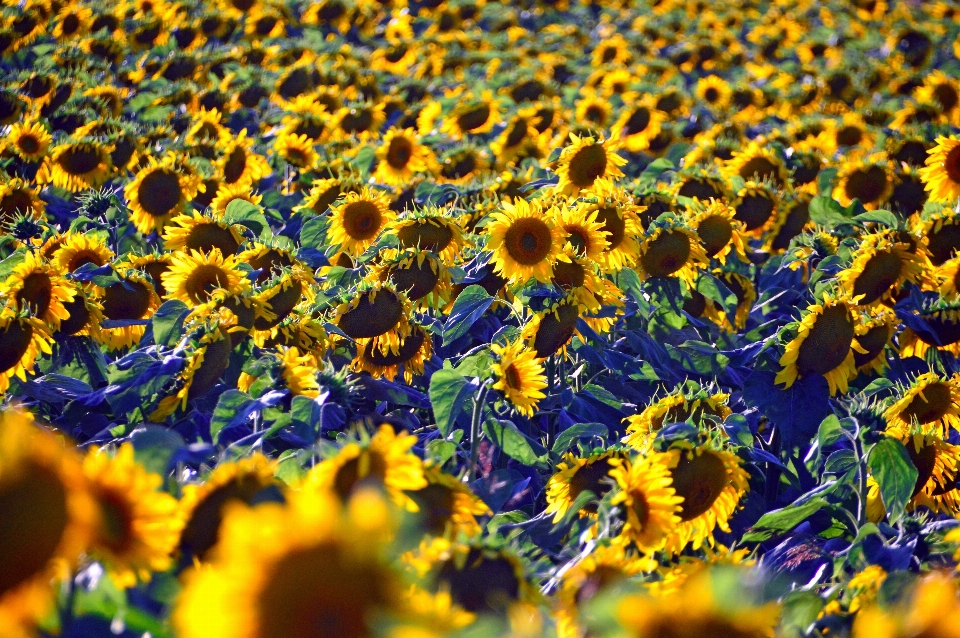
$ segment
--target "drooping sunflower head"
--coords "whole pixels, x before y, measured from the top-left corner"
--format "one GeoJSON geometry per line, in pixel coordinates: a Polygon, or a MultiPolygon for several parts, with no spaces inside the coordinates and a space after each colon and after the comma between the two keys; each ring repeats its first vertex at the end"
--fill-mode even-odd
{"type": "Polygon", "coordinates": [[[579,137],[571,132],[570,137],[571,144],[563,149],[557,163],[556,172],[559,177],[557,191],[570,195],[577,195],[581,190],[593,188],[598,181],[609,182],[624,176],[619,167],[625,164],[626,160],[616,153],[611,142],[589,137],[579,137]]]}
{"type": "Polygon", "coordinates": [[[948,137],[938,137],[936,146],[930,150],[925,162],[925,167],[920,170],[920,176],[932,201],[953,205],[960,196],[960,139],[955,134],[948,137]]]}
{"type": "Polygon", "coordinates": [[[395,353],[399,351],[400,341],[410,334],[411,328],[410,320],[412,305],[403,292],[398,290],[391,281],[378,281],[370,280],[362,282],[356,289],[349,292],[341,304],[335,309],[332,321],[346,334],[353,339],[375,339],[374,347],[383,352],[387,349],[395,353]]]}
{"type": "Polygon", "coordinates": [[[373,340],[362,340],[358,342],[357,353],[351,367],[357,372],[366,372],[375,378],[386,378],[391,381],[395,379],[402,366],[404,380],[411,383],[415,375],[423,375],[424,365],[433,356],[433,344],[432,337],[426,329],[418,325],[413,325],[411,332],[399,342],[399,347],[395,352],[388,348],[377,347],[377,342],[373,340]]]}
{"type": "Polygon", "coordinates": [[[360,192],[349,192],[336,204],[331,207],[328,235],[330,243],[339,245],[342,250],[352,257],[357,257],[373,244],[383,229],[396,218],[396,213],[390,209],[388,196],[383,192],[364,186],[360,192]]]}
{"type": "Polygon", "coordinates": [[[167,493],[158,490],[163,479],[158,475],[149,473],[134,460],[133,446],[127,442],[112,456],[94,447],[88,451],[83,464],[84,474],[92,496],[97,505],[97,524],[91,552],[92,556],[103,563],[117,586],[124,588],[135,585],[139,581],[149,581],[152,572],[165,570],[172,564],[171,555],[177,544],[182,523],[176,515],[178,501],[167,493]]]}
{"type": "Polygon", "coordinates": [[[734,151],[731,159],[725,162],[721,168],[721,174],[728,180],[734,177],[738,177],[744,180],[753,180],[758,181],[768,180],[778,187],[783,187],[788,183],[789,175],[785,162],[779,153],[769,145],[759,140],[753,140],[743,151],[734,151]]]}
{"type": "Polygon", "coordinates": [[[827,293],[820,304],[809,305],[802,317],[795,336],[786,346],[784,354],[780,360],[781,369],[776,378],[776,383],[790,387],[799,376],[818,374],[825,377],[830,387],[831,394],[846,391],[849,380],[855,372],[853,341],[856,333],[852,301],[843,296],[834,297],[827,293]]]}
{"type": "Polygon", "coordinates": [[[500,108],[497,100],[491,91],[486,90],[479,96],[466,96],[445,118],[440,130],[446,133],[456,140],[468,135],[480,135],[488,132],[500,121],[500,108]]]}
{"type": "Polygon", "coordinates": [[[893,312],[885,308],[876,308],[861,313],[855,339],[860,349],[854,349],[854,362],[859,372],[872,371],[882,373],[887,364],[887,358],[884,354],[887,346],[891,343],[892,337],[896,333],[899,320],[893,312]]]}
{"type": "Polygon", "coordinates": [[[176,215],[184,213],[187,204],[195,197],[202,185],[202,179],[192,167],[175,154],[169,153],[159,160],[152,158],[124,188],[124,193],[131,210],[131,221],[143,235],[148,235],[154,231],[161,232],[170,219],[176,215]]]}
{"type": "Polygon", "coordinates": [[[39,162],[45,158],[51,143],[52,137],[45,127],[38,122],[24,121],[12,125],[6,136],[6,148],[14,153],[23,160],[29,162],[39,162]]]}
{"type": "Polygon", "coordinates": [[[896,294],[906,282],[920,283],[924,275],[924,263],[909,244],[900,241],[896,231],[884,230],[861,237],[853,261],[848,268],[842,271],[839,276],[840,283],[845,286],[849,293],[861,305],[870,305],[896,294]]]}
{"type": "Polygon", "coordinates": [[[859,199],[866,209],[875,210],[883,205],[893,192],[893,172],[885,153],[876,153],[860,159],[846,161],[841,165],[837,184],[832,193],[833,197],[844,206],[849,206],[854,199],[859,199]]]}
{"type": "Polygon", "coordinates": [[[467,243],[461,221],[449,208],[428,207],[423,209],[408,211],[391,223],[390,231],[396,235],[401,247],[405,249],[422,250],[436,253],[445,264],[454,263],[467,243]]]}
{"type": "Polygon", "coordinates": [[[397,433],[390,424],[382,424],[372,436],[362,430],[358,431],[359,439],[348,442],[333,456],[323,461],[311,470],[306,479],[306,486],[328,491],[345,503],[356,493],[370,487],[384,490],[397,505],[415,513],[418,508],[415,501],[407,494],[427,487],[428,483],[424,476],[423,462],[409,450],[418,441],[416,436],[402,432],[397,433]]]}
{"type": "Polygon", "coordinates": [[[224,148],[223,153],[217,163],[218,172],[223,178],[224,183],[231,184],[244,183],[248,185],[254,185],[263,177],[270,174],[271,170],[265,158],[251,150],[254,144],[254,139],[247,137],[247,130],[243,129],[236,137],[231,138],[224,148]]]}
{"type": "Polygon", "coordinates": [[[721,200],[712,199],[707,203],[692,206],[689,210],[691,228],[695,230],[705,253],[708,258],[715,258],[725,264],[727,257],[732,254],[737,255],[742,261],[746,260],[743,235],[744,225],[743,221],[737,218],[738,211],[721,200]]]}
{"type": "Polygon", "coordinates": [[[37,172],[37,182],[43,184],[50,183],[71,192],[79,192],[102,185],[109,175],[112,167],[110,148],[94,139],[83,138],[78,140],[66,141],[54,147],[37,172]]]}
{"type": "Polygon", "coordinates": [[[532,416],[539,401],[545,397],[542,390],[548,386],[542,362],[533,349],[528,349],[521,339],[503,346],[495,343],[490,346],[498,361],[490,366],[496,381],[492,387],[502,393],[507,401],[519,412],[528,417],[532,416]]]}
{"type": "Polygon", "coordinates": [[[729,393],[713,392],[708,388],[689,384],[669,394],[652,402],[637,414],[626,418],[626,434],[621,441],[635,450],[648,450],[652,439],[663,427],[674,423],[689,422],[699,425],[705,416],[718,423],[723,421],[733,411],[728,407],[729,393]]]}
{"type": "Polygon", "coordinates": [[[651,226],[640,245],[639,265],[642,277],[678,277],[690,282],[694,281],[700,268],[705,266],[708,260],[696,233],[685,226],[672,222],[661,225],[651,226]]]}
{"type": "Polygon", "coordinates": [[[0,500],[3,504],[3,521],[0,525],[0,550],[5,567],[0,578],[0,623],[13,636],[34,635],[35,624],[51,611],[56,595],[54,581],[69,577],[81,554],[87,548],[94,522],[94,509],[84,485],[81,467],[73,449],[64,446],[55,437],[38,427],[28,413],[8,408],[0,414],[0,500]]]}
{"type": "Polygon", "coordinates": [[[909,386],[901,389],[901,397],[892,404],[884,413],[888,432],[909,433],[914,425],[919,425],[924,431],[935,430],[945,437],[951,428],[960,430],[960,377],[941,378],[937,373],[929,372],[917,377],[909,386]]]}
{"type": "Polygon", "coordinates": [[[549,304],[546,308],[533,313],[532,317],[523,327],[521,338],[528,343],[538,359],[545,359],[560,351],[566,352],[566,347],[577,330],[577,324],[581,314],[581,306],[578,302],[578,294],[567,296],[558,302],[549,304]]]}
{"type": "Polygon", "coordinates": [[[639,237],[643,234],[644,227],[640,217],[647,210],[646,206],[638,205],[625,189],[611,185],[592,190],[588,196],[576,205],[580,216],[586,218],[595,212],[597,222],[602,225],[600,230],[605,233],[608,246],[595,259],[605,272],[614,272],[634,265],[640,251],[639,237]]]}
{"type": "MultiPolygon", "coordinates": [[[[599,451],[579,458],[570,453],[565,454],[562,461],[556,466],[556,471],[547,482],[546,490],[547,514],[554,513],[553,523],[561,521],[582,494],[587,491],[592,492],[599,501],[614,485],[613,470],[625,455],[624,451],[616,450],[599,451]]],[[[578,512],[581,517],[595,515],[598,510],[598,501],[584,505],[578,512]]]]}
{"type": "Polygon", "coordinates": [[[306,171],[314,167],[320,159],[319,153],[314,148],[313,141],[304,134],[298,135],[291,133],[281,133],[274,142],[272,149],[274,154],[281,158],[290,166],[297,170],[306,171]]]}
{"type": "Polygon", "coordinates": [[[180,300],[189,306],[195,306],[209,301],[214,292],[223,289],[231,295],[240,295],[250,284],[245,273],[240,269],[236,259],[232,254],[225,257],[218,247],[205,253],[201,250],[192,250],[174,253],[170,268],[161,277],[168,298],[180,300]]]}
{"type": "Polygon", "coordinates": [[[544,283],[549,283],[553,273],[553,264],[560,254],[564,244],[564,230],[557,222],[555,216],[544,211],[542,202],[538,199],[531,202],[519,199],[511,203],[502,203],[502,208],[491,216],[491,222],[487,226],[487,248],[493,251],[492,261],[498,273],[516,282],[523,283],[533,277],[544,283]]]}
{"type": "Polygon", "coordinates": [[[737,193],[736,198],[731,204],[735,211],[735,219],[743,223],[745,231],[757,237],[761,237],[780,221],[780,198],[775,188],[771,186],[769,182],[756,182],[749,180],[737,193]]]}
{"type": "Polygon", "coordinates": [[[212,219],[196,211],[192,211],[172,218],[162,234],[166,250],[187,252],[191,251],[210,252],[214,249],[218,249],[223,255],[230,256],[235,254],[243,240],[242,236],[233,226],[212,219]]]}

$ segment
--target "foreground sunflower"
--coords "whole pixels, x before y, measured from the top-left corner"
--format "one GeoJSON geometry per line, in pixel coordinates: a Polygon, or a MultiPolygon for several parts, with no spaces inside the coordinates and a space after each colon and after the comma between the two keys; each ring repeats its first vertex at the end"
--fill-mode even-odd
{"type": "Polygon", "coordinates": [[[83,464],[83,470],[98,511],[97,525],[91,552],[93,558],[102,562],[116,585],[121,588],[133,587],[138,581],[149,581],[153,572],[166,570],[172,563],[171,554],[177,544],[182,523],[176,515],[177,501],[167,493],[158,491],[163,477],[148,472],[134,460],[133,444],[126,443],[113,456],[95,448],[88,451],[83,464]]]}
{"type": "Polygon", "coordinates": [[[960,376],[956,375],[945,379],[932,372],[919,375],[902,394],[884,413],[888,431],[898,432],[902,434],[907,434],[915,423],[925,430],[935,428],[945,437],[951,428],[960,430],[960,376]]]}
{"type": "Polygon", "coordinates": [[[61,272],[72,273],[86,264],[92,264],[98,268],[104,266],[114,258],[114,253],[106,244],[101,237],[93,234],[87,234],[69,233],[53,254],[52,261],[61,272]]]}
{"type": "Polygon", "coordinates": [[[493,213],[487,226],[487,249],[494,251],[490,262],[494,264],[496,272],[513,281],[523,283],[532,277],[543,283],[549,283],[553,276],[553,263],[562,256],[562,248],[565,240],[563,227],[558,224],[554,216],[543,210],[544,204],[538,200],[531,202],[521,199],[508,203],[503,203],[501,210],[493,213]]]}
{"type": "Polygon", "coordinates": [[[61,322],[70,316],[64,305],[74,300],[73,288],[56,267],[36,252],[25,253],[23,260],[14,267],[0,286],[0,296],[7,298],[16,310],[26,312],[31,316],[38,318],[49,326],[52,331],[58,329],[61,322]]]}
{"type": "Polygon", "coordinates": [[[385,193],[365,186],[358,192],[348,192],[339,203],[331,207],[328,240],[331,245],[339,245],[341,250],[353,258],[361,255],[377,238],[382,230],[396,218],[396,213],[389,208],[389,199],[385,193]]]}
{"type": "Polygon", "coordinates": [[[533,350],[527,348],[521,340],[503,346],[495,343],[490,346],[493,353],[497,358],[497,363],[491,364],[491,370],[496,380],[492,387],[503,393],[505,398],[519,413],[531,418],[537,405],[545,396],[542,391],[547,385],[543,365],[533,350]]]}
{"type": "Polygon", "coordinates": [[[931,201],[954,205],[960,196],[960,138],[954,134],[948,137],[939,136],[936,140],[936,146],[930,150],[924,166],[919,172],[926,191],[930,192],[931,201]]]}
{"type": "Polygon", "coordinates": [[[37,184],[50,184],[74,193],[98,187],[104,183],[108,177],[112,166],[109,148],[94,140],[83,139],[61,143],[52,150],[41,166],[36,177],[37,184]]]}
{"type": "Polygon", "coordinates": [[[595,187],[598,182],[605,183],[624,176],[619,167],[625,165],[627,160],[617,154],[612,143],[590,137],[580,137],[571,132],[569,139],[571,144],[563,149],[557,163],[555,170],[560,180],[556,188],[558,192],[568,195],[576,195],[582,190],[595,187]]]}
{"type": "Polygon", "coordinates": [[[690,513],[691,507],[689,493],[684,493],[687,497],[679,495],[673,485],[674,477],[669,467],[670,460],[669,455],[649,452],[644,455],[620,460],[610,474],[616,482],[617,489],[610,504],[622,507],[623,527],[614,541],[626,547],[632,547],[644,553],[652,553],[664,547],[670,535],[676,532],[681,522],[680,512],[690,513]]]}
{"type": "Polygon", "coordinates": [[[8,409],[0,413],[0,500],[3,504],[3,515],[0,519],[0,561],[5,566],[0,575],[0,625],[5,633],[15,637],[35,635],[35,624],[52,611],[57,591],[53,582],[69,577],[81,554],[87,548],[95,518],[94,506],[85,488],[81,465],[72,449],[67,449],[55,437],[39,428],[28,413],[8,409]]]}
{"type": "Polygon", "coordinates": [[[267,503],[252,509],[231,509],[224,521],[220,543],[210,564],[187,574],[184,587],[172,615],[173,625],[182,638],[199,638],[214,635],[224,638],[309,638],[319,635],[335,635],[347,638],[362,638],[373,635],[374,626],[404,615],[402,583],[398,574],[382,557],[382,540],[388,531],[386,505],[369,491],[356,496],[346,510],[333,495],[313,488],[290,493],[286,505],[267,503]]]}
{"type": "Polygon", "coordinates": [[[49,329],[43,322],[36,318],[22,317],[8,306],[0,311],[0,393],[5,393],[9,387],[12,378],[16,377],[22,381],[26,381],[28,372],[32,374],[36,366],[36,361],[41,353],[48,354],[52,353],[49,329]]]}
{"type": "Polygon", "coordinates": [[[854,620],[852,634],[853,638],[901,638],[909,636],[954,636],[960,619],[960,594],[955,580],[942,573],[932,573],[924,577],[909,590],[886,604],[875,602],[859,610],[854,620]]]}
{"type": "Polygon", "coordinates": [[[314,467],[307,476],[306,483],[309,487],[331,492],[343,502],[347,502],[353,494],[367,487],[383,489],[396,504],[414,513],[419,508],[407,492],[414,492],[427,486],[422,461],[409,451],[417,442],[417,436],[397,432],[389,424],[383,424],[371,437],[362,432],[360,441],[352,441],[343,446],[337,454],[314,467]]]}
{"type": "Polygon", "coordinates": [[[847,390],[849,380],[855,371],[854,351],[852,347],[856,330],[852,310],[852,303],[844,297],[835,297],[825,294],[822,303],[809,305],[799,324],[797,335],[787,344],[784,354],[780,359],[781,370],[776,377],[775,383],[791,387],[798,377],[813,374],[823,375],[829,384],[831,395],[847,390]]]}

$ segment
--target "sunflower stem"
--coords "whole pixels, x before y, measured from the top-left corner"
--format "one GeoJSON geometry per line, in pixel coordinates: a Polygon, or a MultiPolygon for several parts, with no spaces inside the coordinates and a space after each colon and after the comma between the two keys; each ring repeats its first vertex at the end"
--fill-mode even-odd
{"type": "Polygon", "coordinates": [[[480,429],[480,424],[482,417],[484,403],[489,389],[488,384],[489,379],[483,383],[474,401],[474,407],[471,420],[470,438],[471,454],[470,473],[473,477],[477,472],[478,468],[480,429]]]}

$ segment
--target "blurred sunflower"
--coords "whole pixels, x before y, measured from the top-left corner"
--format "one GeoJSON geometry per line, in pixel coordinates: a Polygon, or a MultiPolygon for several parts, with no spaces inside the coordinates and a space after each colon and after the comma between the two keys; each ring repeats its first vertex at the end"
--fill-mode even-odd
{"type": "Polygon", "coordinates": [[[52,435],[38,427],[30,414],[14,409],[8,409],[0,413],[0,494],[4,515],[0,521],[0,545],[4,567],[0,580],[0,626],[13,637],[35,635],[36,623],[53,610],[57,592],[53,582],[70,577],[82,553],[87,549],[95,519],[95,507],[86,489],[81,465],[73,449],[66,447],[52,435]]]}
{"type": "Polygon", "coordinates": [[[97,524],[90,555],[96,560],[102,561],[115,584],[121,588],[133,587],[137,582],[149,582],[152,572],[165,571],[172,564],[171,555],[177,544],[182,523],[176,515],[177,501],[167,493],[158,491],[163,477],[148,472],[134,460],[133,444],[128,443],[121,446],[113,456],[94,447],[87,451],[83,464],[83,470],[91,495],[97,506],[97,524]]]}
{"type": "Polygon", "coordinates": [[[895,600],[883,606],[877,601],[858,610],[853,623],[851,635],[855,638],[903,638],[907,636],[931,635],[953,636],[956,632],[956,623],[960,621],[960,599],[956,582],[943,574],[934,572],[925,576],[895,600]]]}
{"type": "Polygon", "coordinates": [[[421,489],[407,492],[417,505],[420,523],[424,532],[438,537],[455,538],[462,534],[469,537],[479,534],[482,530],[476,518],[493,515],[491,511],[485,503],[471,491],[469,487],[455,477],[445,473],[435,466],[424,466],[424,477],[428,484],[421,489]]]}
{"type": "Polygon", "coordinates": [[[24,121],[13,124],[7,133],[5,144],[6,148],[20,157],[23,161],[35,163],[45,159],[52,141],[52,137],[45,127],[38,122],[24,121]]]}
{"type": "Polygon", "coordinates": [[[569,134],[570,145],[563,148],[554,170],[560,178],[556,188],[558,192],[569,195],[576,195],[582,190],[595,187],[598,183],[603,184],[624,176],[619,167],[626,164],[626,160],[616,153],[611,142],[591,137],[580,137],[573,133],[569,134]]]}
{"type": "Polygon", "coordinates": [[[409,451],[417,442],[417,437],[403,432],[397,433],[389,424],[382,424],[371,437],[364,432],[360,432],[360,439],[351,441],[342,446],[336,454],[318,464],[308,473],[305,484],[308,488],[328,491],[345,503],[355,494],[369,487],[383,489],[395,504],[411,512],[418,512],[418,506],[410,494],[428,486],[421,460],[409,451]]]}
{"type": "Polygon", "coordinates": [[[409,183],[415,174],[429,171],[434,168],[435,160],[431,151],[428,147],[420,143],[419,137],[413,128],[399,129],[394,127],[386,132],[376,150],[377,167],[373,174],[375,179],[380,183],[395,186],[403,186],[409,183]]]}
{"type": "Polygon", "coordinates": [[[527,348],[523,342],[519,340],[504,346],[494,343],[489,347],[498,360],[489,367],[495,379],[492,388],[503,393],[504,397],[520,414],[531,417],[539,401],[545,397],[542,390],[548,386],[542,363],[533,350],[527,348]]]}
{"type": "Polygon", "coordinates": [[[649,148],[651,140],[660,133],[662,123],[667,119],[666,114],[656,108],[655,98],[649,95],[644,95],[638,99],[629,101],[629,106],[623,108],[618,118],[611,127],[611,138],[627,151],[635,153],[649,148]]]}
{"type": "Polygon", "coordinates": [[[743,151],[734,151],[731,158],[723,163],[720,173],[728,180],[736,176],[746,181],[752,179],[758,181],[768,180],[779,188],[789,183],[789,172],[781,156],[769,145],[763,140],[752,140],[743,151]]]}
{"type": "Polygon", "coordinates": [[[109,147],[88,139],[60,142],[44,160],[36,176],[37,184],[50,184],[74,193],[98,187],[106,181],[112,167],[109,147]]]}
{"type": "Polygon", "coordinates": [[[252,151],[255,140],[247,136],[247,130],[243,129],[237,136],[231,138],[225,144],[220,158],[217,163],[218,172],[226,184],[235,184],[242,183],[252,187],[263,177],[271,173],[269,165],[264,157],[252,151]]]}
{"type": "Polygon", "coordinates": [[[954,135],[948,137],[937,137],[936,146],[930,150],[924,166],[919,172],[926,190],[930,193],[931,201],[954,204],[960,195],[960,138],[954,135]]]}
{"type": "Polygon", "coordinates": [[[893,172],[885,153],[877,153],[866,156],[862,159],[847,160],[842,163],[837,177],[838,181],[831,195],[844,207],[849,206],[854,199],[858,199],[867,210],[875,210],[879,208],[888,200],[893,190],[893,172]]]}

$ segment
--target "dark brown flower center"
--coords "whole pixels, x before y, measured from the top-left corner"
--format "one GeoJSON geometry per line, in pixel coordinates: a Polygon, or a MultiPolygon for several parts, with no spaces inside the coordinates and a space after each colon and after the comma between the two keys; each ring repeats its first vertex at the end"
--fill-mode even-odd
{"type": "Polygon", "coordinates": [[[380,230],[383,219],[382,213],[375,203],[367,201],[358,201],[345,205],[343,212],[343,226],[348,236],[356,240],[369,240],[374,238],[380,230]]]}
{"type": "Polygon", "coordinates": [[[84,147],[70,147],[58,156],[58,163],[61,169],[70,175],[75,176],[81,176],[93,171],[99,166],[101,159],[100,153],[96,149],[84,147]]]}
{"type": "Polygon", "coordinates": [[[185,249],[201,251],[208,253],[215,248],[220,250],[223,255],[233,255],[239,247],[239,244],[230,230],[212,222],[205,222],[196,225],[191,229],[185,243],[185,249]]]}
{"type": "Polygon", "coordinates": [[[877,300],[897,282],[902,270],[902,261],[896,253],[889,251],[883,251],[876,254],[868,260],[862,271],[857,277],[854,284],[854,296],[865,295],[858,303],[862,305],[869,304],[877,300]]]}
{"type": "Polygon", "coordinates": [[[349,336],[355,339],[376,337],[387,332],[396,326],[403,314],[403,308],[400,298],[389,290],[379,290],[372,302],[370,292],[363,293],[357,305],[339,318],[338,327],[349,336]]]}
{"type": "Polygon", "coordinates": [[[15,367],[27,352],[31,343],[34,330],[32,326],[18,320],[13,320],[0,334],[0,373],[5,372],[15,367]]]}
{"type": "Polygon", "coordinates": [[[940,420],[951,408],[956,406],[953,400],[949,384],[942,382],[936,382],[923,387],[922,396],[918,394],[914,397],[904,410],[901,417],[909,423],[915,421],[922,425],[940,420]]]}
{"type": "Polygon", "coordinates": [[[575,331],[579,317],[579,311],[577,305],[570,303],[566,303],[559,306],[556,311],[544,315],[538,327],[534,342],[534,349],[538,358],[546,358],[552,355],[569,342],[575,331]]]}
{"type": "Polygon", "coordinates": [[[960,143],[949,151],[944,161],[944,168],[949,179],[949,180],[955,184],[960,184],[960,143]]]}
{"type": "Polygon", "coordinates": [[[623,128],[623,133],[628,136],[643,132],[647,129],[651,120],[651,114],[648,108],[644,107],[637,107],[627,120],[623,128]]]}
{"type": "Polygon", "coordinates": [[[406,292],[409,299],[418,300],[430,293],[436,285],[439,279],[439,274],[435,272],[428,259],[418,264],[415,259],[411,264],[404,266],[396,266],[389,271],[389,277],[396,285],[397,289],[406,292]]]}
{"type": "Polygon", "coordinates": [[[163,170],[158,170],[150,173],[143,178],[137,190],[138,200],[141,208],[153,217],[160,217],[171,213],[181,201],[183,195],[177,175],[163,170]]]}
{"type": "Polygon", "coordinates": [[[570,159],[568,172],[571,183],[578,188],[586,188],[592,186],[596,180],[604,175],[607,167],[606,149],[601,144],[590,144],[579,149],[570,159]]]}
{"type": "Polygon", "coordinates": [[[223,172],[224,174],[224,183],[231,184],[238,182],[242,177],[245,172],[247,164],[247,158],[246,151],[240,147],[236,147],[231,152],[224,164],[223,172]]]}
{"type": "Polygon", "coordinates": [[[397,233],[401,245],[405,248],[419,248],[426,251],[439,252],[445,249],[453,239],[453,232],[446,226],[438,226],[428,222],[421,222],[402,227],[397,233]]]}
{"type": "Polygon", "coordinates": [[[228,286],[229,282],[228,274],[221,268],[212,264],[203,264],[195,267],[186,280],[184,286],[189,297],[194,303],[199,304],[206,302],[215,290],[228,286]]]}
{"type": "Polygon", "coordinates": [[[867,364],[880,355],[889,340],[891,328],[885,325],[879,325],[870,329],[863,335],[861,335],[856,338],[859,345],[868,352],[864,353],[854,352],[855,364],[857,367],[867,364]]]}
{"type": "Polygon", "coordinates": [[[678,463],[671,473],[676,494],[684,499],[681,505],[680,518],[684,521],[692,520],[709,510],[723,491],[727,482],[726,469],[722,458],[714,452],[706,451],[698,456],[694,455],[690,459],[683,453],[678,463]]]}
{"type": "Polygon", "coordinates": [[[747,231],[759,229],[769,220],[774,210],[774,202],[767,197],[761,194],[751,194],[743,197],[742,201],[736,207],[735,219],[743,222],[747,231]]]}
{"type": "Polygon", "coordinates": [[[856,198],[866,204],[873,203],[879,200],[883,195],[889,182],[889,178],[885,170],[879,166],[868,166],[854,171],[848,178],[845,188],[846,195],[851,199],[856,198]]]}
{"type": "Polygon", "coordinates": [[[539,264],[549,255],[553,244],[552,234],[547,224],[540,219],[529,217],[518,219],[512,222],[505,234],[504,245],[510,257],[520,264],[527,266],[539,264]]]}
{"type": "Polygon", "coordinates": [[[363,357],[372,364],[381,367],[387,367],[401,364],[411,359],[419,352],[427,337],[426,333],[423,329],[417,328],[402,342],[398,351],[396,352],[389,351],[383,352],[374,346],[373,342],[367,344],[363,352],[363,357]]]}
{"type": "Polygon", "coordinates": [[[462,131],[469,132],[473,131],[482,127],[487,123],[491,113],[490,105],[482,104],[465,112],[458,116],[457,121],[457,125],[462,131]]]}
{"type": "Polygon", "coordinates": [[[797,361],[797,368],[801,374],[826,374],[841,365],[848,355],[854,336],[854,326],[846,307],[842,305],[825,307],[817,318],[812,328],[800,346],[797,361]]]}
{"type": "Polygon", "coordinates": [[[730,241],[733,235],[733,228],[729,220],[721,215],[711,215],[701,221],[697,229],[697,232],[703,244],[708,257],[712,257],[720,252],[730,241]]]}
{"type": "Polygon", "coordinates": [[[755,178],[759,180],[769,179],[779,186],[783,184],[779,172],[779,167],[767,158],[763,157],[752,157],[740,168],[739,173],[740,177],[746,180],[755,178]]]}
{"type": "Polygon", "coordinates": [[[472,549],[467,556],[462,568],[458,568],[453,560],[446,561],[439,570],[438,579],[442,585],[447,585],[454,602],[466,610],[474,613],[486,611],[505,612],[510,603],[516,600],[519,594],[520,586],[512,563],[503,556],[486,556],[482,550],[472,549]]]}
{"type": "Polygon", "coordinates": [[[660,236],[650,242],[641,258],[641,263],[647,274],[653,277],[665,277],[673,274],[680,270],[686,263],[691,251],[690,240],[684,233],[673,231],[660,233],[660,236]]]}
{"type": "Polygon", "coordinates": [[[391,141],[386,157],[387,163],[395,169],[400,170],[405,168],[411,159],[413,152],[413,145],[411,141],[405,137],[394,137],[391,141]]]}
{"type": "Polygon", "coordinates": [[[603,225],[602,230],[608,233],[607,239],[609,244],[609,250],[613,250],[619,247],[625,236],[626,222],[614,206],[605,206],[599,208],[597,212],[597,221],[603,225]]]}
{"type": "Polygon", "coordinates": [[[32,272],[25,277],[21,288],[16,297],[20,308],[28,308],[32,315],[43,318],[50,307],[53,291],[51,278],[48,274],[41,272],[32,272]]]}
{"type": "Polygon", "coordinates": [[[36,153],[40,150],[41,146],[40,141],[32,134],[24,134],[18,138],[17,142],[22,152],[29,155],[36,153]]]}
{"type": "Polygon", "coordinates": [[[105,289],[102,304],[105,317],[112,320],[134,320],[143,318],[149,309],[151,298],[151,292],[146,285],[136,281],[128,280],[111,285],[105,289]]]}

